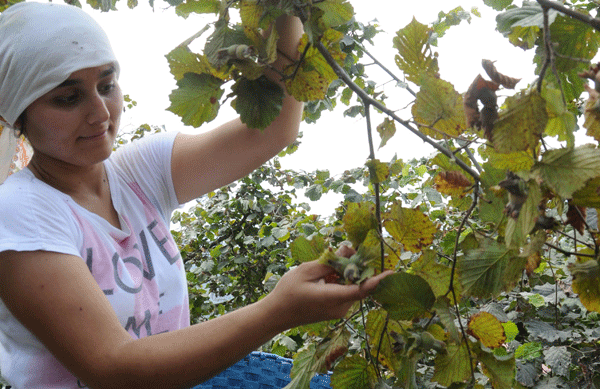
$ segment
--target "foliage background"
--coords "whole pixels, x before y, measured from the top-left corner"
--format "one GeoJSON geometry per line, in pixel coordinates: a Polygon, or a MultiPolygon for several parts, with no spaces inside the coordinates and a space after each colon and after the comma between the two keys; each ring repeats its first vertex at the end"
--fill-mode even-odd
{"type": "MultiPolygon", "coordinates": [[[[305,120],[318,123],[323,109],[344,104],[346,117],[367,118],[364,126],[379,131],[383,148],[388,136],[407,130],[420,133],[437,152],[417,159],[376,159],[374,144],[366,166],[347,166],[343,173],[291,171],[277,158],[243,180],[210,194],[187,212],[174,214],[175,235],[186,259],[192,312],[196,321],[205,320],[262,298],[286,270],[304,260],[317,259],[347,269],[347,260],[329,255],[327,247],[337,248],[346,240],[359,250],[353,261],[362,275],[384,266],[398,271],[373,297],[356,306],[347,320],[290,330],[264,346],[264,350],[295,358],[292,387],[302,388],[312,373],[333,368],[333,387],[387,388],[446,387],[540,388],[598,387],[598,274],[597,217],[600,156],[596,146],[581,145],[582,124],[592,138],[598,138],[597,97],[592,87],[589,100],[583,93],[584,78],[596,79],[597,68],[581,78],[598,52],[598,34],[591,26],[540,7],[539,2],[485,0],[481,6],[493,8],[498,15],[496,28],[506,37],[505,44],[529,50],[534,68],[512,92],[513,81],[485,72],[497,85],[477,82],[461,88],[447,81],[436,48],[446,32],[479,16],[479,9],[454,9],[440,13],[437,21],[414,20],[400,29],[392,45],[398,55],[395,68],[382,79],[373,80],[366,65],[373,62],[363,48],[378,31],[375,26],[352,19],[350,2],[330,0],[319,2],[297,2],[318,16],[304,21],[315,48],[322,36],[353,84],[367,93],[358,99],[359,90],[347,88],[313,53],[304,75],[311,86],[319,81],[308,74],[315,70],[328,80],[320,96],[308,98],[305,120]],[[392,93],[407,95],[409,107],[395,123],[370,118],[372,105],[384,111],[392,93]],[[309,202],[335,194],[343,200],[330,218],[311,214],[309,202]],[[395,74],[393,92],[382,88],[395,74]]],[[[211,66],[196,68],[184,59],[185,70],[237,82],[269,64],[253,58],[229,58],[219,66],[209,54],[218,48],[204,47],[211,66]]],[[[228,3],[247,12],[242,24],[257,27],[262,22],[252,16],[272,5],[297,12],[290,2],[254,2],[228,3]]],[[[223,2],[173,2],[180,14],[187,5],[207,12],[219,10],[223,2]]],[[[575,1],[565,5],[583,14],[597,15],[595,2],[575,1]]],[[[175,68],[173,51],[169,58],[176,78],[185,80],[186,72],[175,68]]],[[[140,135],[154,129],[148,126],[135,130],[140,135]]],[[[177,86],[180,92],[190,93],[183,83],[177,86]]],[[[110,3],[93,3],[98,7],[110,8],[110,3]]],[[[190,112],[171,109],[183,116],[190,112]]]]}

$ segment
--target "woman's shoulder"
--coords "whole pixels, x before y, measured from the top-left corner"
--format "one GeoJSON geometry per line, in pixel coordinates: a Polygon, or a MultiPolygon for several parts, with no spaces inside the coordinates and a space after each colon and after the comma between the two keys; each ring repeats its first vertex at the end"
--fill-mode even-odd
{"type": "Polygon", "coordinates": [[[60,207],[59,203],[64,203],[65,195],[37,179],[29,169],[25,168],[9,176],[0,186],[0,210],[4,211],[8,210],[14,212],[29,210],[41,207],[47,209],[50,207],[53,209],[60,207]]]}

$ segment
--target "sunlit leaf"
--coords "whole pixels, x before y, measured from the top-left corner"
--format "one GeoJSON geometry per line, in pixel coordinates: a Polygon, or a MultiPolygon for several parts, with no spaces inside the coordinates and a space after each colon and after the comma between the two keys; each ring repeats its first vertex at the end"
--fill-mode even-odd
{"type": "Polygon", "coordinates": [[[432,53],[429,43],[430,28],[420,23],[414,17],[409,24],[397,32],[393,40],[394,47],[399,51],[395,58],[396,64],[404,73],[409,81],[416,83],[420,83],[421,79],[421,73],[425,73],[434,74],[438,72],[437,54],[432,53]]]}
{"type": "Polygon", "coordinates": [[[372,346],[371,351],[373,357],[379,356],[379,362],[388,368],[394,370],[400,369],[400,360],[394,355],[393,348],[393,340],[390,335],[391,330],[397,333],[402,333],[403,329],[397,321],[393,320],[386,320],[387,312],[381,309],[371,311],[367,314],[365,331],[372,346]],[[385,328],[385,334],[383,332],[385,328]]]}
{"type": "Polygon", "coordinates": [[[563,100],[560,90],[553,88],[547,87],[543,89],[542,96],[545,100],[547,104],[546,106],[548,114],[548,121],[545,129],[545,133],[550,136],[556,136],[559,141],[566,141],[568,147],[574,146],[575,141],[574,132],[577,127],[576,118],[574,114],[568,110],[563,100]]]}
{"type": "MultiPolygon", "coordinates": [[[[451,268],[445,265],[436,262],[436,253],[433,251],[425,250],[421,256],[416,261],[411,264],[411,272],[421,277],[428,282],[436,298],[446,294],[449,289],[451,274],[451,268]]],[[[458,282],[454,282],[454,286],[457,296],[460,296],[462,287],[458,282]]]]}
{"type": "Polygon", "coordinates": [[[338,364],[331,378],[331,385],[333,389],[358,389],[373,388],[377,383],[377,377],[375,369],[371,363],[360,355],[356,354],[349,357],[347,357],[338,364]]]}
{"type": "Polygon", "coordinates": [[[570,149],[549,150],[544,154],[541,161],[535,165],[533,169],[545,183],[549,186],[560,196],[565,199],[570,199],[574,192],[582,188],[587,180],[600,176],[600,150],[592,145],[585,145],[570,149]]]}
{"type": "Polygon", "coordinates": [[[508,170],[515,172],[524,171],[529,171],[535,162],[532,152],[528,150],[524,151],[519,151],[508,153],[500,153],[495,151],[493,147],[486,147],[485,151],[481,153],[487,157],[490,165],[497,169],[508,170]]]}
{"type": "MultiPolygon", "coordinates": [[[[285,69],[286,76],[291,76],[285,82],[288,92],[300,101],[304,101],[321,100],[325,98],[330,83],[334,80],[338,78],[336,74],[324,58],[315,47],[311,46],[306,52],[304,60],[298,70],[294,64],[285,69]]],[[[337,31],[332,29],[328,29],[322,38],[322,42],[336,60],[339,62],[343,61],[345,54],[339,49],[339,42],[343,35],[337,31]]],[[[298,48],[299,53],[305,52],[305,48],[308,43],[308,37],[305,35],[302,39],[298,48]]]]}
{"type": "Polygon", "coordinates": [[[384,309],[389,312],[391,318],[398,320],[409,320],[430,310],[435,302],[435,296],[427,282],[420,277],[416,275],[400,272],[388,276],[380,281],[375,291],[372,295],[374,299],[381,303],[384,309]]]}
{"type": "Polygon", "coordinates": [[[169,97],[172,105],[167,109],[176,114],[182,118],[183,123],[194,127],[198,127],[204,123],[212,121],[216,116],[220,106],[219,101],[223,93],[221,86],[223,82],[222,80],[206,74],[186,73],[183,78],[177,82],[177,89],[173,90],[169,97]]]}
{"type": "Polygon", "coordinates": [[[185,0],[185,1],[177,5],[175,9],[176,13],[180,16],[186,18],[192,13],[197,13],[201,14],[208,13],[218,13],[221,7],[221,3],[220,0],[185,0]]]}
{"type": "Polygon", "coordinates": [[[383,147],[387,144],[388,140],[392,138],[396,132],[395,121],[391,119],[386,117],[381,124],[377,126],[377,130],[381,138],[381,142],[379,148],[383,147]]]}
{"type": "Polygon", "coordinates": [[[550,27],[550,32],[557,55],[555,58],[555,66],[559,72],[565,72],[577,68],[581,68],[584,61],[593,59],[598,51],[598,40],[600,36],[598,32],[590,25],[571,17],[559,14],[550,27]]]}
{"type": "Polygon", "coordinates": [[[591,259],[584,262],[573,263],[569,265],[569,269],[573,277],[572,286],[574,292],[578,294],[581,302],[587,309],[591,311],[600,312],[600,266],[596,260],[591,259]]]}
{"type": "Polygon", "coordinates": [[[225,80],[229,78],[229,74],[226,72],[220,71],[211,66],[207,58],[206,57],[192,52],[186,47],[182,46],[179,46],[166,55],[170,69],[176,80],[182,79],[186,73],[196,73],[201,74],[205,73],[213,76],[217,78],[225,80]]]}
{"type": "Polygon", "coordinates": [[[469,333],[479,339],[483,345],[489,348],[496,348],[501,346],[505,342],[506,338],[503,327],[499,320],[493,315],[487,312],[479,312],[471,317],[468,323],[469,333]]]}
{"type": "Polygon", "coordinates": [[[464,197],[469,192],[466,190],[474,184],[460,171],[444,171],[439,173],[434,177],[435,185],[435,189],[441,193],[456,198],[464,197]]]}
{"type": "Polygon", "coordinates": [[[300,262],[306,262],[318,259],[326,247],[323,238],[319,236],[315,236],[310,240],[303,236],[297,237],[290,246],[290,249],[293,259],[300,262]]]}
{"type": "Polygon", "coordinates": [[[529,342],[519,346],[515,351],[515,357],[521,359],[528,360],[537,358],[541,356],[543,347],[539,342],[529,342]]]}
{"type": "Polygon", "coordinates": [[[369,202],[364,202],[362,203],[349,203],[346,213],[343,218],[344,228],[348,236],[348,238],[356,249],[365,239],[370,231],[377,227],[377,220],[375,216],[375,205],[369,202]]]}
{"type": "Polygon", "coordinates": [[[397,240],[403,244],[405,249],[414,252],[418,252],[429,246],[433,242],[433,238],[437,230],[435,225],[427,216],[417,209],[403,208],[401,203],[397,203],[392,206],[390,211],[384,215],[385,220],[383,224],[386,230],[397,240]]]}
{"type": "Polygon", "coordinates": [[[507,108],[501,112],[497,121],[495,122],[492,134],[492,143],[497,152],[504,153],[510,153],[535,148],[546,126],[548,119],[545,100],[536,92],[532,92],[526,95],[507,98],[505,102],[507,108]]]}
{"type": "Polygon", "coordinates": [[[369,170],[370,176],[370,182],[374,184],[384,182],[389,176],[389,168],[387,164],[382,162],[377,159],[369,159],[365,164],[369,170]]]}
{"type": "Polygon", "coordinates": [[[283,89],[277,84],[263,76],[255,80],[251,80],[244,78],[239,78],[232,88],[232,92],[237,96],[232,104],[240,116],[241,121],[251,128],[263,130],[270,125],[273,120],[279,115],[282,107],[284,95],[283,89]]]}
{"type": "Polygon", "coordinates": [[[454,383],[462,383],[469,379],[471,375],[471,366],[469,354],[465,342],[459,345],[451,344],[448,345],[445,353],[439,353],[435,359],[435,372],[430,380],[435,381],[444,386],[449,386],[454,383]]]}
{"type": "Polygon", "coordinates": [[[324,14],[320,17],[322,22],[326,28],[336,27],[346,23],[351,20],[354,14],[354,10],[351,4],[346,0],[326,0],[321,2],[315,2],[314,6],[322,10],[324,14]]]}
{"type": "Polygon", "coordinates": [[[499,295],[503,291],[510,290],[516,283],[520,277],[525,265],[525,259],[518,257],[516,252],[501,245],[494,241],[487,240],[477,249],[468,251],[466,256],[461,259],[459,263],[460,279],[463,286],[463,294],[479,297],[490,297],[499,295]]]}
{"type": "Polygon", "coordinates": [[[420,126],[419,128],[423,133],[436,139],[444,139],[448,137],[455,137],[461,134],[465,128],[465,119],[463,106],[462,95],[455,91],[453,85],[448,82],[432,76],[424,76],[421,80],[421,88],[417,94],[416,101],[412,108],[412,114],[415,121],[419,124],[423,124],[428,126],[420,126]]]}

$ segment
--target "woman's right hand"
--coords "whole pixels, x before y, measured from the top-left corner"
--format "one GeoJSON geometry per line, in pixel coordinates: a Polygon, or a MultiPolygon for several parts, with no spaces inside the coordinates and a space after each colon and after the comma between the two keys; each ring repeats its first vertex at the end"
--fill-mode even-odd
{"type": "Polygon", "coordinates": [[[282,322],[283,330],[305,324],[327,320],[343,318],[355,301],[365,298],[373,291],[381,280],[394,272],[387,271],[366,280],[360,284],[341,285],[336,283],[325,283],[325,277],[335,271],[329,266],[321,264],[316,261],[310,261],[302,264],[286,273],[279,281],[273,291],[264,298],[265,302],[269,301],[278,317],[282,322]]]}

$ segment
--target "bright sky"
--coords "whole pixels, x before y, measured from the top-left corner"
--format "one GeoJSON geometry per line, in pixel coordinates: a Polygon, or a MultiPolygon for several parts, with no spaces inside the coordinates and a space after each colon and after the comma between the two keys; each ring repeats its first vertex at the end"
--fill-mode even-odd
{"type": "MultiPolygon", "coordinates": [[[[483,18],[473,17],[472,21],[451,28],[438,42],[440,73],[442,78],[454,84],[457,91],[464,92],[478,74],[486,75],[480,64],[482,59],[494,60],[498,70],[509,76],[524,79],[517,87],[523,87],[534,80],[531,51],[526,52],[513,46],[495,30],[495,11],[484,5],[481,0],[424,0],[416,2],[402,2],[402,6],[395,0],[353,0],[358,20],[366,23],[375,19],[385,32],[378,34],[375,47],[366,48],[398,76],[403,77],[394,62],[395,50],[391,44],[396,31],[408,24],[414,16],[421,23],[428,24],[435,20],[439,11],[447,12],[460,5],[466,10],[477,7],[483,18]]],[[[154,13],[142,0],[138,8],[131,10],[125,8],[118,12],[100,13],[87,8],[106,29],[122,66],[121,84],[123,91],[138,102],[138,106],[123,117],[122,125],[123,129],[134,128],[143,123],[159,125],[165,124],[168,130],[177,130],[185,128],[178,117],[165,110],[169,105],[168,95],[175,85],[164,55],[177,45],[204,27],[206,23],[216,20],[214,16],[198,15],[185,19],[176,16],[173,9],[166,9],[168,4],[157,1],[154,13]]],[[[301,128],[304,134],[300,149],[293,155],[282,159],[283,168],[311,171],[318,169],[328,169],[334,174],[362,165],[369,155],[364,119],[343,118],[342,112],[346,107],[340,103],[336,111],[324,114],[321,122],[311,125],[303,124],[301,128]]],[[[399,125],[397,135],[383,148],[377,152],[377,159],[388,160],[395,154],[404,159],[429,155],[434,150],[399,125]]],[[[388,107],[399,110],[399,116],[406,119],[411,117],[405,105],[412,99],[406,91],[388,82],[390,78],[371,67],[367,69],[384,87],[385,93],[389,96],[388,107]]],[[[199,131],[208,130],[232,117],[232,109],[223,106],[219,116],[214,122],[204,125],[199,131]]],[[[375,116],[373,127],[377,126],[384,118],[375,116]]],[[[380,141],[375,133],[377,146],[380,141]]]]}

